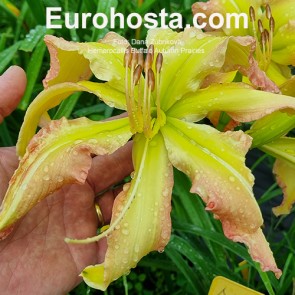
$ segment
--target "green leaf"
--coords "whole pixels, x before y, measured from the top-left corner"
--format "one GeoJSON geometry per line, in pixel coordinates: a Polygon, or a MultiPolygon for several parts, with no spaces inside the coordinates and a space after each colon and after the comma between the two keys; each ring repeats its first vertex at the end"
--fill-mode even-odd
{"type": "Polygon", "coordinates": [[[61,103],[53,119],[55,120],[59,119],[63,117],[69,118],[78,100],[82,93],[75,93],[70,96],[70,97],[63,101],[61,103]]]}
{"type": "Polygon", "coordinates": [[[174,221],[173,225],[175,230],[179,230],[180,231],[194,234],[210,240],[218,244],[239,256],[243,259],[248,261],[252,266],[256,266],[255,265],[247,251],[244,247],[228,239],[222,234],[217,232],[213,232],[191,224],[181,223],[177,221],[174,221]]]}
{"type": "Polygon", "coordinates": [[[40,39],[43,38],[46,33],[46,27],[38,25],[27,34],[25,39],[23,40],[19,49],[20,50],[27,52],[32,52],[37,45],[40,39]]]}
{"type": "Polygon", "coordinates": [[[43,40],[40,40],[33,53],[31,58],[26,73],[27,71],[27,85],[25,93],[23,97],[19,106],[19,109],[24,110],[26,110],[32,98],[32,94],[42,65],[44,55],[46,50],[46,46],[43,40]]]}
{"type": "Polygon", "coordinates": [[[0,53],[0,73],[2,73],[14,57],[14,56],[18,49],[21,43],[20,41],[18,42],[6,49],[0,53]]]}
{"type": "Polygon", "coordinates": [[[35,19],[37,23],[41,24],[45,24],[46,22],[46,15],[45,8],[43,2],[43,1],[30,0],[26,0],[35,19]]]}
{"type": "MultiPolygon", "coordinates": [[[[110,0],[108,1],[98,1],[98,3],[96,11],[97,12],[106,14],[109,20],[110,18],[110,8],[113,7],[116,9],[118,5],[118,0],[110,0]]],[[[91,39],[91,40],[95,42],[104,37],[107,32],[110,30],[106,28],[99,30],[95,28],[93,28],[93,33],[91,39]]]]}
{"type": "Polygon", "coordinates": [[[165,247],[165,251],[168,257],[174,262],[176,266],[183,275],[184,275],[188,282],[194,294],[198,295],[199,294],[201,295],[198,288],[196,283],[198,280],[198,278],[193,268],[189,266],[187,262],[186,261],[179,252],[179,250],[175,250],[174,247],[169,244],[165,247]]]}
{"type": "Polygon", "coordinates": [[[2,7],[5,11],[9,13],[9,15],[15,18],[17,18],[19,14],[19,9],[9,1],[7,0],[0,0],[0,7],[2,7]]]}

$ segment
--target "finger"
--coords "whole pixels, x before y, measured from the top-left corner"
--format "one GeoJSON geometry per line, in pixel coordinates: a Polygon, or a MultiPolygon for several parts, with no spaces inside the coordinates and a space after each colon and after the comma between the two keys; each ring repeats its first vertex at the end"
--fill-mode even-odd
{"type": "Polygon", "coordinates": [[[96,194],[106,189],[119,182],[127,176],[133,171],[132,156],[132,142],[129,143],[119,149],[111,155],[101,156],[97,156],[93,159],[92,166],[89,172],[87,180],[93,189],[96,194]]]}
{"type": "Polygon", "coordinates": [[[26,84],[26,76],[24,70],[17,66],[11,66],[0,78],[0,124],[4,118],[10,114],[17,106],[25,90],[26,84]]]}

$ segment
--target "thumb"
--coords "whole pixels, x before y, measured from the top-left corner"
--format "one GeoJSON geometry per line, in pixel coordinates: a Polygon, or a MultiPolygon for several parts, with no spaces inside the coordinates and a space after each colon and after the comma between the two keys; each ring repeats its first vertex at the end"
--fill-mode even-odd
{"type": "Polygon", "coordinates": [[[4,118],[10,114],[17,106],[21,98],[24,93],[26,85],[26,75],[23,69],[17,66],[11,66],[0,78],[0,124],[4,118]]]}

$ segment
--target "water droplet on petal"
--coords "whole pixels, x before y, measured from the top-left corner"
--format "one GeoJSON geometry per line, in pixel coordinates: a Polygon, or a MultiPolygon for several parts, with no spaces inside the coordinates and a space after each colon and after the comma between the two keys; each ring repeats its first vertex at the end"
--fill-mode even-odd
{"type": "Polygon", "coordinates": [[[230,175],[229,179],[232,183],[233,182],[235,181],[235,177],[231,176],[230,175]]]}
{"type": "Polygon", "coordinates": [[[49,181],[50,180],[50,176],[48,175],[44,175],[42,179],[45,181],[49,181]]]}
{"type": "Polygon", "coordinates": [[[129,230],[127,229],[123,229],[122,232],[122,234],[127,235],[129,234],[129,230]]]}

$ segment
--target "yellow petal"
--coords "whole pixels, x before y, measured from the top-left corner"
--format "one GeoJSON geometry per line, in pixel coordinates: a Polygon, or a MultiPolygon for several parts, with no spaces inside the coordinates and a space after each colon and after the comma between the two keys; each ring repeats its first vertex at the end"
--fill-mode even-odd
{"type": "Polygon", "coordinates": [[[101,83],[95,83],[86,81],[82,81],[78,83],[63,83],[52,86],[46,89],[37,96],[27,110],[22,127],[21,128],[17,145],[17,152],[20,157],[24,155],[26,147],[33,136],[41,119],[41,121],[48,116],[47,111],[52,108],[58,105],[71,94],[78,91],[85,91],[93,93],[97,95],[107,103],[113,106],[118,106],[118,108],[124,108],[125,102],[125,97],[118,91],[107,84],[101,83]]]}
{"type": "Polygon", "coordinates": [[[174,166],[188,175],[192,181],[192,185],[191,192],[199,194],[206,204],[206,209],[213,212],[215,217],[221,221],[225,235],[232,240],[245,243],[249,248],[250,254],[254,260],[260,262],[263,270],[272,270],[278,277],[282,273],[277,267],[273,258],[272,253],[264,237],[260,228],[263,222],[260,210],[256,201],[253,195],[252,189],[254,178],[249,170],[245,165],[245,155],[251,144],[251,138],[241,131],[220,133],[215,129],[209,126],[186,123],[176,119],[167,118],[167,123],[162,129],[162,131],[170,160],[174,166]]]}
{"type": "Polygon", "coordinates": [[[277,182],[282,189],[283,190],[284,198],[282,204],[274,208],[273,209],[273,213],[277,216],[285,214],[289,214],[292,208],[292,206],[295,202],[295,184],[294,180],[295,170],[295,165],[290,164],[288,161],[283,160],[279,159],[280,160],[276,160],[273,171],[274,172],[276,176],[277,182]]]}
{"type": "Polygon", "coordinates": [[[105,290],[110,283],[131,270],[142,257],[154,250],[162,251],[170,239],[171,225],[170,215],[171,207],[171,198],[173,182],[173,172],[171,164],[169,162],[162,136],[158,133],[153,139],[148,142],[143,135],[136,135],[134,142],[134,158],[135,174],[133,179],[130,184],[126,184],[123,190],[115,200],[110,228],[115,227],[107,236],[107,242],[108,246],[104,263],[99,265],[87,267],[81,274],[88,285],[101,290],[105,290]],[[124,215],[123,218],[116,222],[123,211],[124,215]],[[132,200],[131,204],[128,203],[132,200]]]}
{"type": "Polygon", "coordinates": [[[68,121],[64,118],[57,121],[53,121],[46,127],[42,129],[34,136],[29,145],[25,154],[13,176],[1,207],[0,220],[0,230],[5,231],[28,212],[36,203],[48,195],[57,190],[63,185],[69,183],[84,183],[91,165],[91,154],[102,155],[112,153],[127,142],[131,136],[128,119],[126,118],[105,122],[95,122],[84,118],[68,121]]]}
{"type": "Polygon", "coordinates": [[[196,93],[189,95],[172,106],[170,110],[168,110],[167,115],[174,117],[191,121],[196,121],[202,119],[211,111],[225,111],[235,120],[241,122],[249,122],[260,118],[277,110],[288,110],[295,109],[295,98],[293,97],[255,90],[246,84],[240,83],[228,83],[230,84],[213,85],[207,88],[199,90],[196,93]]]}
{"type": "MultiPolygon", "coordinates": [[[[224,62],[225,51],[227,44],[225,37],[213,37],[205,34],[194,28],[190,28],[181,33],[178,33],[178,40],[174,45],[170,45],[171,49],[166,49],[163,53],[163,66],[161,72],[161,84],[160,88],[161,106],[163,110],[168,109],[174,102],[178,100],[188,92],[197,90],[199,88],[202,81],[208,74],[218,71],[222,66],[224,62]]],[[[162,36],[159,29],[159,33],[155,38],[160,43],[170,44],[169,34],[162,36]],[[158,38],[163,37],[163,40],[158,38]]]]}

